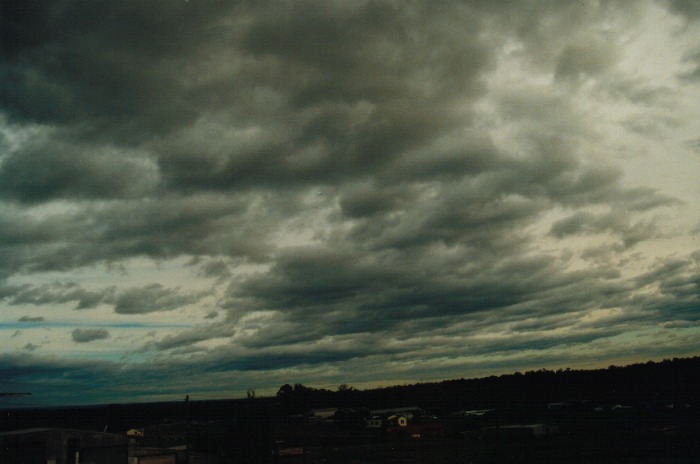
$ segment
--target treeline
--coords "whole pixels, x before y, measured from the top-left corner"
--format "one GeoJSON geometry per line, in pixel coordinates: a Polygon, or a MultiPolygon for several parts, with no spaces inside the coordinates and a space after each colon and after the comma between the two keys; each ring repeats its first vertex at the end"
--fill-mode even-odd
{"type": "Polygon", "coordinates": [[[526,412],[546,408],[549,402],[585,402],[598,405],[636,405],[655,401],[700,407],[700,357],[636,364],[623,367],[611,366],[605,369],[589,370],[560,369],[555,371],[545,369],[474,379],[459,379],[362,390],[344,384],[335,390],[313,388],[299,384],[281,386],[275,397],[256,397],[252,393],[245,399],[165,402],[142,404],[116,404],[89,406],[4,410],[0,427],[2,431],[35,427],[68,427],[119,432],[144,425],[169,422],[238,420],[242,418],[252,418],[257,421],[262,417],[284,416],[303,413],[315,408],[355,408],[378,409],[409,406],[415,406],[440,415],[462,410],[481,409],[493,409],[526,412]]]}
{"type": "Polygon", "coordinates": [[[586,402],[606,405],[647,403],[657,401],[700,406],[700,357],[694,357],[636,364],[622,367],[612,366],[605,369],[587,370],[564,369],[552,370],[543,369],[475,379],[461,379],[361,390],[343,385],[336,391],[312,388],[299,384],[282,386],[277,393],[280,412],[284,414],[302,413],[308,409],[330,407],[365,407],[373,409],[407,406],[417,406],[438,414],[442,414],[460,410],[491,408],[516,410],[546,407],[548,403],[567,401],[572,402],[586,402]]]}

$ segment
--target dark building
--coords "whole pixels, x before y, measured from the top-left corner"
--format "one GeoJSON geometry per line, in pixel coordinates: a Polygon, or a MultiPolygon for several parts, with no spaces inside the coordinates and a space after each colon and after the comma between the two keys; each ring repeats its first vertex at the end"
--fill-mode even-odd
{"type": "Polygon", "coordinates": [[[127,437],[113,434],[71,429],[51,428],[34,428],[0,433],[0,463],[15,464],[124,464],[128,461],[128,442],[127,437]]]}

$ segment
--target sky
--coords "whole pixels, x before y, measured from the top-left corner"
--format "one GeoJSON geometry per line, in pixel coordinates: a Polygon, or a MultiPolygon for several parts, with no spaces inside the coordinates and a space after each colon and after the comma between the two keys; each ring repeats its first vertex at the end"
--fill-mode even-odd
{"type": "Polygon", "coordinates": [[[48,405],[243,397],[248,389],[271,396],[285,383],[335,389],[340,383],[362,388],[560,368],[593,368],[700,354],[700,4],[695,1],[480,1],[348,0],[339,1],[19,0],[0,3],[0,389],[33,393],[24,403],[48,405]]]}

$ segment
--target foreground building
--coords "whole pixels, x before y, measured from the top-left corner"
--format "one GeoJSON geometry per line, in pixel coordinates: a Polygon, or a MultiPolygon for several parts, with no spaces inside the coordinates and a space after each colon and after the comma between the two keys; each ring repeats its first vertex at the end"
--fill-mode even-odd
{"type": "Polygon", "coordinates": [[[0,433],[0,463],[14,464],[125,464],[128,459],[128,440],[126,436],[114,434],[71,429],[53,428],[33,428],[0,433]]]}

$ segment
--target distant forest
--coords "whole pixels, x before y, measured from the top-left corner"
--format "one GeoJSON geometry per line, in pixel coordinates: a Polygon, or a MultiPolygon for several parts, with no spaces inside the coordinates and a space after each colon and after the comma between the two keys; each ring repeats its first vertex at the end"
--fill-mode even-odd
{"type": "Polygon", "coordinates": [[[687,406],[695,409],[700,407],[700,357],[694,357],[636,364],[623,367],[613,366],[604,369],[588,370],[561,369],[554,371],[545,369],[474,379],[458,379],[363,390],[342,384],[337,390],[319,389],[298,384],[281,386],[275,397],[256,397],[251,390],[247,398],[223,400],[184,400],[187,392],[183,392],[183,401],[131,404],[114,404],[45,408],[4,409],[1,430],[7,430],[35,427],[68,427],[115,431],[161,422],[226,420],[250,415],[271,417],[301,414],[316,408],[355,408],[378,409],[411,406],[419,407],[439,416],[458,411],[488,408],[511,411],[515,413],[546,409],[548,403],[559,402],[612,407],[616,405],[632,406],[651,405],[655,402],[687,406]]]}
{"type": "Polygon", "coordinates": [[[641,402],[661,401],[678,404],[683,403],[699,407],[700,397],[700,357],[667,359],[661,362],[652,361],[620,367],[612,365],[605,369],[586,370],[560,369],[555,371],[546,369],[473,379],[458,379],[364,390],[359,390],[347,385],[342,385],[335,391],[307,387],[303,385],[283,385],[277,393],[281,413],[300,413],[310,408],[363,406],[373,409],[407,406],[417,406],[439,415],[455,411],[484,408],[509,409],[541,407],[553,402],[582,402],[613,406],[618,404],[635,405],[641,402]]]}

